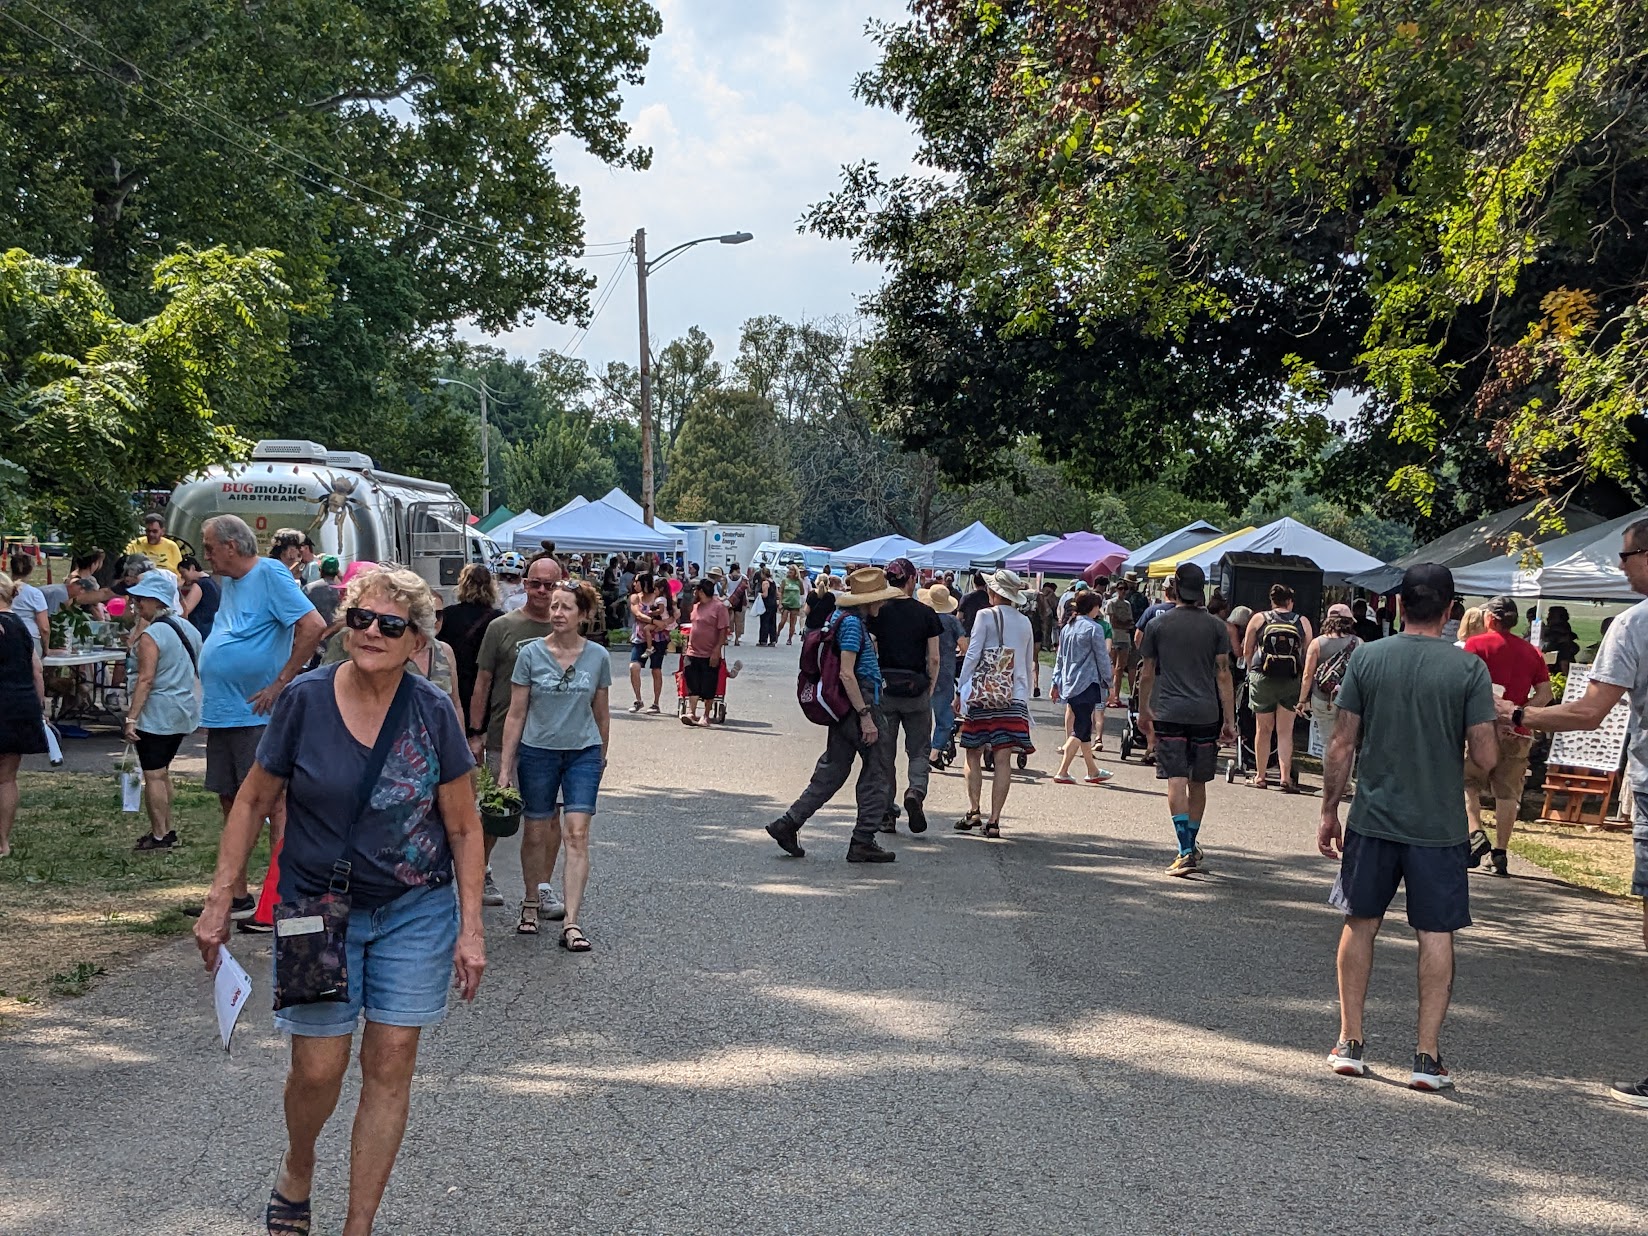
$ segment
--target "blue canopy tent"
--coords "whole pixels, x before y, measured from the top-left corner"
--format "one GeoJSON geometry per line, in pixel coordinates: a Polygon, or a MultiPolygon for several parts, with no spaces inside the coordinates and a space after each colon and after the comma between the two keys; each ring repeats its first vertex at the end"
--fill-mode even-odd
{"type": "Polygon", "coordinates": [[[1353,548],[1288,517],[1283,518],[1233,538],[1215,543],[1200,552],[1181,557],[1178,563],[1195,562],[1212,578],[1219,560],[1229,554],[1277,554],[1308,558],[1320,568],[1328,585],[1342,584],[1348,576],[1375,569],[1384,565],[1380,560],[1353,548]]]}
{"type": "Polygon", "coordinates": [[[922,549],[921,544],[909,538],[896,534],[889,534],[831,552],[831,563],[883,566],[896,557],[909,557],[922,549]]]}
{"type": "Polygon", "coordinates": [[[514,531],[514,548],[524,550],[536,549],[544,541],[552,542],[557,551],[603,553],[639,551],[669,554],[676,547],[676,537],[666,532],[647,527],[644,523],[607,504],[587,502],[514,531]]]}
{"type": "Polygon", "coordinates": [[[1163,535],[1131,552],[1122,565],[1122,570],[1140,572],[1147,569],[1151,563],[1157,560],[1172,557],[1222,534],[1222,530],[1203,520],[1197,520],[1175,531],[1163,535]]]}
{"type": "Polygon", "coordinates": [[[931,569],[965,569],[976,565],[983,566],[992,564],[999,559],[1001,552],[1009,548],[1009,543],[992,532],[981,522],[976,522],[945,538],[922,547],[908,555],[916,566],[931,569]]]}

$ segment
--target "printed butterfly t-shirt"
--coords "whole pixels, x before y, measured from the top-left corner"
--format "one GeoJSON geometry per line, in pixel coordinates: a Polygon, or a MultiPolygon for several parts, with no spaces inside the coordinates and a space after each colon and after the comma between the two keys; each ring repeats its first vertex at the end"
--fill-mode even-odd
{"type": "Polygon", "coordinates": [[[325,666],[299,677],[280,694],[258,747],[257,761],[267,772],[286,781],[287,822],[280,862],[280,896],[284,900],[326,892],[335,861],[344,856],[351,863],[350,894],[355,908],[375,909],[415,887],[441,885],[453,879],[452,857],[437,797],[437,787],[467,776],[474,763],[448,697],[425,678],[410,677],[411,696],[404,720],[358,823],[350,818],[358,788],[372,751],[349,732],[336,703],[335,680],[341,665],[325,666]]]}
{"type": "Polygon", "coordinates": [[[511,683],[531,687],[522,740],[523,745],[543,750],[579,751],[601,744],[601,735],[592,712],[595,692],[610,687],[612,676],[609,650],[589,640],[571,666],[562,667],[543,638],[523,647],[516,658],[511,683]]]}

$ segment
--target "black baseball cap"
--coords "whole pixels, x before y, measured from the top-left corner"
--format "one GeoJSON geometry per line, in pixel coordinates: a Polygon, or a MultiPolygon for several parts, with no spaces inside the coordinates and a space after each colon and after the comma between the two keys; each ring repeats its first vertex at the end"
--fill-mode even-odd
{"type": "Polygon", "coordinates": [[[1405,606],[1434,601],[1438,605],[1445,606],[1451,602],[1454,595],[1454,585],[1451,570],[1443,565],[1432,563],[1421,563],[1409,567],[1404,572],[1399,591],[1405,606]]]}
{"type": "Polygon", "coordinates": [[[1514,627],[1517,623],[1520,616],[1516,600],[1508,595],[1501,595],[1493,598],[1484,605],[1484,609],[1493,617],[1504,623],[1508,627],[1514,627]]]}
{"type": "Polygon", "coordinates": [[[1174,580],[1179,598],[1183,602],[1195,605],[1205,605],[1206,597],[1206,580],[1205,573],[1201,567],[1193,562],[1182,562],[1174,570],[1174,580]]]}

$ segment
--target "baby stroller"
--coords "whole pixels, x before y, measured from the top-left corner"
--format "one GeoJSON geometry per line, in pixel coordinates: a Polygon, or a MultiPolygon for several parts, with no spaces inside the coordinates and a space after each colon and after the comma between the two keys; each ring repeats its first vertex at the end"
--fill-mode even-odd
{"type": "Polygon", "coordinates": [[[958,760],[957,735],[959,734],[960,722],[959,718],[954,721],[947,734],[940,735],[935,731],[930,750],[939,752],[938,759],[929,756],[929,762],[932,767],[941,771],[949,767],[958,760]]]}
{"type": "MultiPolygon", "coordinates": [[[[1234,783],[1238,776],[1247,777],[1256,772],[1256,717],[1249,703],[1249,686],[1245,675],[1236,683],[1235,694],[1237,729],[1236,755],[1227,763],[1226,774],[1227,783],[1234,783]]],[[[1273,740],[1266,773],[1273,769],[1280,773],[1279,745],[1273,740]]],[[[1298,784],[1298,769],[1296,763],[1292,770],[1294,785],[1298,784]]],[[[1308,715],[1300,719],[1308,726],[1308,715]]]]}
{"type": "MultiPolygon", "coordinates": [[[[706,718],[716,724],[723,724],[728,719],[725,700],[728,682],[737,676],[742,668],[742,660],[729,665],[724,654],[718,666],[716,694],[706,710],[706,718]]],[[[679,633],[679,651],[677,667],[674,675],[678,696],[678,717],[685,717],[688,713],[688,701],[690,697],[686,680],[687,640],[687,629],[683,627],[679,633]]]]}
{"type": "Polygon", "coordinates": [[[1120,757],[1124,760],[1128,759],[1134,750],[1146,751],[1149,746],[1149,741],[1142,729],[1139,716],[1139,692],[1135,689],[1126,697],[1126,722],[1121,740],[1120,757]]]}

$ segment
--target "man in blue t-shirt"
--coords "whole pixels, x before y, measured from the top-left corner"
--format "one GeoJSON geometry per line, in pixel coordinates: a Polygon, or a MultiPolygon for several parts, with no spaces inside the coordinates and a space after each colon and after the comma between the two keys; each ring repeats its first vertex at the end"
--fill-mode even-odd
{"type": "Polygon", "coordinates": [[[877,844],[876,835],[891,801],[894,762],[892,746],[879,741],[883,720],[881,701],[883,682],[876,647],[863,619],[874,616],[885,602],[904,596],[903,590],[891,585],[881,567],[863,567],[848,574],[845,589],[836,593],[837,614],[825,628],[821,638],[836,640],[841,654],[841,681],[853,713],[828,728],[825,749],[806,788],[788,810],[765,829],[786,853],[799,858],[805,853],[797,838],[800,828],[845,784],[856,760],[862,762],[856,786],[856,822],[847,855],[848,862],[891,862],[897,856],[877,844]]]}
{"type": "MultiPolygon", "coordinates": [[[[220,601],[212,629],[201,650],[199,670],[202,684],[202,725],[207,731],[205,788],[218,794],[225,819],[255,762],[257,748],[276,698],[310,660],[327,625],[282,562],[260,556],[254,532],[239,516],[221,515],[206,520],[202,527],[202,550],[220,587],[220,601]]],[[[272,930],[272,923],[251,924],[256,908],[243,871],[232,888],[231,917],[242,924],[242,930],[272,930]]],[[[279,847],[284,825],[284,808],[280,806],[270,818],[272,846],[279,847]]]]}

